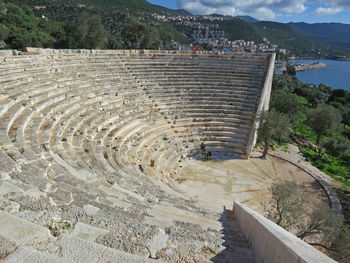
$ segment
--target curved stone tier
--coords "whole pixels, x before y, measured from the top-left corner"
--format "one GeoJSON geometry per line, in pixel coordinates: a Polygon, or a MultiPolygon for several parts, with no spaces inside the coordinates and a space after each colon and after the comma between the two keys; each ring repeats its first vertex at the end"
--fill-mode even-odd
{"type": "Polygon", "coordinates": [[[184,159],[198,156],[201,142],[205,143],[207,151],[220,158],[224,156],[247,158],[248,146],[266,76],[270,63],[270,55],[230,55],[207,53],[201,54],[172,52],[130,51],[46,50],[32,49],[27,54],[7,51],[0,53],[0,150],[1,194],[0,209],[8,213],[0,213],[0,222],[7,222],[13,233],[0,226],[0,241],[15,240],[17,249],[7,259],[11,262],[31,254],[31,262],[62,262],[86,262],[87,257],[91,259],[102,253],[101,258],[92,262],[105,262],[119,256],[133,262],[146,261],[148,257],[166,260],[201,261],[205,262],[225,250],[221,260],[234,256],[244,262],[254,262],[254,255],[238,229],[232,230],[236,235],[225,248],[223,244],[222,227],[218,220],[220,213],[206,209],[204,205],[186,196],[172,179],[184,159]],[[16,224],[24,224],[34,236],[24,240],[16,231],[16,224]],[[79,256],[85,246],[91,246],[91,255],[79,256]]]}

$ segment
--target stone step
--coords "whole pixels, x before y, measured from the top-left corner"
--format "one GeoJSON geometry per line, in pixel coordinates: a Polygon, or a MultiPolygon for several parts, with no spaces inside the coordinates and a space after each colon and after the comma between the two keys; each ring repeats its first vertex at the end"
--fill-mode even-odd
{"type": "Polygon", "coordinates": [[[19,245],[37,247],[45,247],[48,243],[52,241],[53,237],[48,229],[35,224],[17,217],[4,212],[0,211],[0,235],[19,244],[19,245]]]}
{"type": "Polygon", "coordinates": [[[1,262],[8,263],[74,263],[74,261],[69,258],[67,259],[63,259],[57,256],[49,254],[50,253],[39,251],[31,247],[28,247],[20,245],[21,246],[18,246],[14,252],[9,255],[2,261],[0,260],[1,262]]]}
{"type": "MultiPolygon", "coordinates": [[[[132,262],[139,263],[154,262],[156,261],[146,257],[139,256],[116,250],[116,249],[107,248],[104,246],[75,237],[71,235],[64,235],[57,239],[57,240],[54,244],[59,247],[59,251],[57,255],[64,261],[71,261],[77,263],[95,262],[98,263],[113,262],[117,263],[132,262]]],[[[161,260],[156,262],[162,262],[161,260]]]]}

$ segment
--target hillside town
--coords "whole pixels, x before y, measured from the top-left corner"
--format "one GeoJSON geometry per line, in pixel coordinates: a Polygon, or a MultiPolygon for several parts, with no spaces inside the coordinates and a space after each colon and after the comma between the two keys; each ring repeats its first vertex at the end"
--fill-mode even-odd
{"type": "Polygon", "coordinates": [[[199,51],[207,49],[216,51],[227,52],[278,52],[283,54],[287,54],[287,50],[278,47],[278,45],[272,43],[266,38],[264,38],[262,43],[254,43],[256,42],[242,39],[238,40],[229,40],[226,35],[224,30],[222,30],[218,24],[214,22],[235,18],[231,16],[223,16],[207,15],[203,16],[189,15],[170,16],[153,13],[152,17],[158,21],[174,23],[175,25],[188,28],[191,33],[188,37],[191,39],[190,44],[183,44],[175,43],[174,48],[178,50],[190,50],[199,51]]]}

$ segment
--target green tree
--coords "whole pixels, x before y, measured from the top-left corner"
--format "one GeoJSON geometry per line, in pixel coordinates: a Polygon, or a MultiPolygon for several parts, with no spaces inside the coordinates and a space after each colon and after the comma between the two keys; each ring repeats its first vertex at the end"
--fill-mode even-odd
{"type": "Polygon", "coordinates": [[[145,26],[134,19],[130,19],[130,21],[124,25],[123,29],[122,27],[121,35],[124,42],[124,46],[127,48],[131,49],[135,49],[139,48],[144,37],[145,31],[146,33],[146,28],[145,26]]]}
{"type": "Polygon", "coordinates": [[[101,22],[101,18],[96,15],[91,16],[86,13],[82,13],[78,18],[75,23],[66,23],[65,29],[67,34],[66,43],[66,47],[71,48],[78,48],[95,49],[104,46],[107,42],[107,33],[104,28],[101,22]]]}
{"type": "Polygon", "coordinates": [[[294,122],[299,118],[299,111],[301,110],[302,106],[298,99],[298,96],[283,89],[279,90],[276,90],[272,95],[272,99],[270,105],[273,108],[278,112],[288,115],[290,119],[294,122]]]}
{"type": "Polygon", "coordinates": [[[322,147],[323,147],[332,155],[336,157],[342,157],[350,153],[350,140],[342,137],[343,138],[336,138],[338,139],[333,138],[329,138],[325,141],[322,143],[322,147]]]}
{"type": "MultiPolygon", "coordinates": [[[[330,249],[332,243],[338,238],[343,224],[343,220],[342,216],[333,213],[329,206],[323,204],[316,207],[311,213],[307,219],[304,214],[304,219],[305,223],[298,230],[297,236],[302,239],[304,239],[307,237],[317,235],[321,238],[322,241],[317,243],[313,242],[312,245],[316,245],[324,247],[330,249]]],[[[306,199],[302,201],[306,204],[306,199]]]]}
{"type": "Polygon", "coordinates": [[[345,125],[343,126],[347,125],[350,126],[350,105],[346,106],[345,106],[341,108],[341,112],[343,120],[342,123],[345,125]]]}
{"type": "Polygon", "coordinates": [[[334,256],[341,262],[348,263],[350,258],[350,230],[345,226],[343,226],[338,236],[331,245],[331,252],[332,250],[334,256]]]}
{"type": "Polygon", "coordinates": [[[56,22],[49,19],[41,19],[38,25],[39,29],[47,34],[53,43],[53,47],[58,48],[62,48],[64,47],[64,43],[66,40],[66,33],[64,29],[63,24],[61,23],[56,22]]]}
{"type": "Polygon", "coordinates": [[[295,182],[286,181],[282,182],[276,182],[271,185],[270,190],[271,196],[271,200],[265,208],[265,212],[267,212],[267,217],[274,222],[289,231],[298,228],[296,229],[302,228],[305,212],[304,199],[301,191],[299,186],[295,182]]]}
{"type": "Polygon", "coordinates": [[[87,31],[85,36],[85,40],[86,44],[89,49],[95,49],[99,47],[101,47],[106,43],[107,39],[107,33],[103,26],[101,22],[101,17],[96,15],[90,16],[87,22],[87,31]]]}
{"type": "Polygon", "coordinates": [[[263,112],[259,117],[258,140],[260,142],[264,142],[265,146],[262,158],[265,159],[271,142],[281,142],[288,138],[289,132],[291,125],[290,121],[287,115],[278,112],[274,109],[269,110],[271,111],[263,112]]]}
{"type": "Polygon", "coordinates": [[[319,104],[315,109],[311,109],[307,114],[306,124],[310,126],[317,135],[317,144],[321,143],[320,142],[321,136],[331,135],[335,131],[339,130],[340,126],[340,122],[342,121],[342,117],[338,110],[331,106],[323,104],[319,104]]]}
{"type": "Polygon", "coordinates": [[[329,205],[322,204],[315,207],[311,213],[307,213],[308,209],[307,201],[301,190],[299,185],[294,182],[284,181],[282,182],[275,182],[270,186],[271,200],[265,206],[265,213],[268,218],[287,230],[295,234],[299,238],[304,240],[308,237],[317,237],[316,239],[312,238],[308,239],[310,244],[316,246],[320,246],[328,250],[336,258],[343,262],[349,262],[350,254],[350,230],[344,225],[342,216],[336,214],[330,209],[329,205]],[[318,240],[317,242],[310,240],[318,240]]]}
{"type": "Polygon", "coordinates": [[[123,42],[121,38],[117,36],[110,35],[108,38],[107,45],[106,47],[109,49],[122,49],[123,47],[123,42]]]}
{"type": "Polygon", "coordinates": [[[319,104],[324,104],[328,101],[329,95],[318,88],[315,85],[311,84],[301,84],[303,85],[298,85],[295,89],[295,93],[300,96],[304,97],[311,103],[313,107],[315,107],[319,104]]]}
{"type": "Polygon", "coordinates": [[[285,73],[287,73],[287,74],[292,76],[296,76],[296,70],[294,66],[290,64],[287,64],[286,70],[285,73]]]}
{"type": "Polygon", "coordinates": [[[4,25],[1,25],[0,23],[0,40],[6,40],[9,34],[9,32],[8,28],[4,25]]]}
{"type": "Polygon", "coordinates": [[[151,28],[149,31],[144,34],[141,45],[141,48],[146,49],[159,49],[162,43],[158,32],[155,28],[151,28]]]}
{"type": "Polygon", "coordinates": [[[167,32],[165,33],[161,36],[161,37],[164,44],[169,44],[167,45],[171,44],[171,43],[173,39],[173,37],[171,33],[167,32]]]}

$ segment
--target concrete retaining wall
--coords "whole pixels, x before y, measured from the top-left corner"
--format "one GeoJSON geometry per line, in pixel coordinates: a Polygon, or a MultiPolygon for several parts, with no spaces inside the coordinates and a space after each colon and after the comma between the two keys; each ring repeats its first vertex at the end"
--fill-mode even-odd
{"type": "Polygon", "coordinates": [[[245,206],[236,202],[235,203],[233,208],[235,218],[238,220],[241,230],[249,241],[255,253],[257,263],[306,263],[316,262],[319,263],[334,263],[336,262],[310,245],[295,236],[261,215],[245,206]]]}
{"type": "Polygon", "coordinates": [[[272,54],[271,56],[270,63],[266,76],[265,81],[257,111],[257,117],[253,125],[249,139],[247,150],[247,156],[249,157],[256,143],[257,139],[257,133],[259,125],[259,120],[257,119],[261,112],[267,111],[269,109],[269,105],[271,94],[272,85],[274,73],[274,68],[275,64],[276,54],[272,54]]]}

